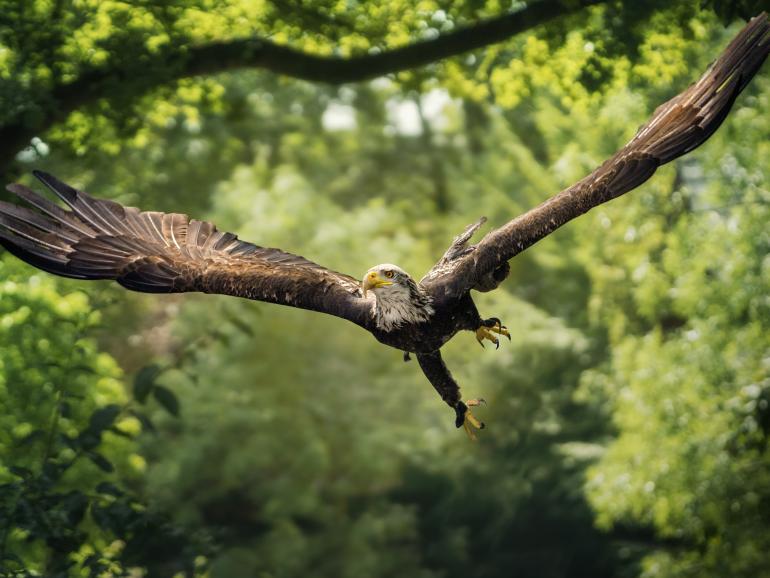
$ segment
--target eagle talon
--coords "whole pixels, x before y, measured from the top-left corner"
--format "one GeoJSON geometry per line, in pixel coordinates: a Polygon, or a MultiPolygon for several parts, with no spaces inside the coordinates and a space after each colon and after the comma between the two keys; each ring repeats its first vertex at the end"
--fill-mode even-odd
{"type": "Polygon", "coordinates": [[[468,406],[473,407],[487,403],[483,398],[467,400],[465,403],[459,402],[455,408],[457,415],[455,424],[457,428],[462,426],[469,438],[475,441],[477,438],[473,428],[480,430],[485,428],[485,424],[472,414],[468,406]]]}
{"type": "Polygon", "coordinates": [[[495,344],[497,350],[499,348],[499,338],[494,334],[506,336],[510,342],[511,336],[506,326],[502,325],[500,319],[494,317],[483,321],[476,331],[476,339],[484,348],[483,340],[488,340],[495,344]]]}

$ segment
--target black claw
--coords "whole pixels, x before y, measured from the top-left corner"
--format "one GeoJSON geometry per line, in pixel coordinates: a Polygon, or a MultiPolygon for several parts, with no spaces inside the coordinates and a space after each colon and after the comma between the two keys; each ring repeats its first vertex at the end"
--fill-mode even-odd
{"type": "Polygon", "coordinates": [[[496,350],[499,349],[499,340],[496,339],[494,342],[496,346],[496,350]]]}
{"type": "Polygon", "coordinates": [[[409,362],[411,359],[410,354],[408,351],[404,351],[406,352],[403,352],[403,358],[404,362],[409,362]]]}
{"type": "Polygon", "coordinates": [[[481,342],[480,339],[478,342],[482,348],[485,348],[485,346],[482,340],[481,342]]]}

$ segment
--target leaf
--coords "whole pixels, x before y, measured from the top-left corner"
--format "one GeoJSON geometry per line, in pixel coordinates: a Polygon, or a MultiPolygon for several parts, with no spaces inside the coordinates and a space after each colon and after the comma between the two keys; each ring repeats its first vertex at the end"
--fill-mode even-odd
{"type": "Polygon", "coordinates": [[[29,445],[35,441],[39,439],[45,438],[46,434],[43,430],[35,430],[30,433],[21,439],[18,443],[18,447],[23,447],[29,445]]]}
{"type": "Polygon", "coordinates": [[[22,559],[17,555],[11,552],[6,552],[2,554],[2,559],[11,561],[23,567],[24,563],[22,559]]]}
{"type": "Polygon", "coordinates": [[[49,485],[58,481],[63,473],[69,468],[69,465],[63,464],[59,464],[53,461],[49,460],[44,465],[42,469],[42,477],[45,484],[49,485]]]}
{"type": "Polygon", "coordinates": [[[82,364],[72,366],[71,371],[76,371],[93,375],[99,375],[99,372],[92,367],[82,364]]]}
{"type": "Polygon", "coordinates": [[[143,404],[146,402],[148,396],[155,386],[155,381],[163,370],[158,364],[151,364],[141,368],[137,373],[134,379],[133,388],[133,393],[136,400],[143,404]]]}
{"type": "Polygon", "coordinates": [[[96,487],[96,491],[101,494],[105,494],[114,496],[119,497],[123,495],[123,492],[117,487],[115,485],[108,482],[100,482],[96,487]]]}
{"type": "Polygon", "coordinates": [[[9,471],[13,474],[19,477],[26,479],[32,477],[33,474],[32,471],[26,468],[17,466],[9,466],[9,471]]]}
{"type": "Polygon", "coordinates": [[[134,410],[130,410],[130,413],[140,421],[143,430],[148,432],[155,433],[156,429],[151,421],[148,416],[141,412],[134,410]]]}
{"type": "Polygon", "coordinates": [[[179,416],[179,403],[175,394],[167,388],[162,386],[156,386],[153,391],[153,394],[156,400],[171,414],[175,416],[179,416]]]}
{"type": "Polygon", "coordinates": [[[68,435],[60,432],[57,436],[58,441],[73,450],[77,450],[81,444],[81,440],[80,436],[73,438],[68,435]]]}
{"type": "Polygon", "coordinates": [[[121,412],[122,408],[116,404],[109,404],[107,406],[97,409],[91,416],[88,428],[94,434],[100,434],[105,430],[111,427],[118,416],[121,412]]]}
{"type": "MultiPolygon", "coordinates": [[[[82,562],[82,566],[94,570],[97,565],[100,571],[101,569],[101,558],[100,554],[91,554],[82,562]]],[[[92,571],[91,575],[100,575],[92,571]]]]}
{"type": "Polygon", "coordinates": [[[88,450],[96,448],[101,442],[101,437],[100,433],[94,434],[90,428],[88,428],[78,436],[76,440],[74,441],[74,445],[79,446],[84,449],[88,450]]]}
{"type": "Polygon", "coordinates": [[[67,518],[70,525],[73,526],[77,525],[82,519],[88,505],[88,499],[84,494],[78,491],[72,491],[63,498],[62,505],[66,512],[67,518]]]}
{"type": "Polygon", "coordinates": [[[90,452],[87,454],[89,459],[103,471],[107,473],[111,473],[114,471],[114,467],[112,463],[103,456],[95,452],[90,452]]]}
{"type": "Polygon", "coordinates": [[[107,508],[102,507],[98,504],[94,504],[91,509],[91,516],[96,524],[102,529],[106,530],[110,530],[112,527],[112,521],[107,508]]]}
{"type": "Polygon", "coordinates": [[[118,436],[123,437],[127,439],[134,439],[134,436],[114,426],[110,428],[109,427],[109,431],[118,436]]]}

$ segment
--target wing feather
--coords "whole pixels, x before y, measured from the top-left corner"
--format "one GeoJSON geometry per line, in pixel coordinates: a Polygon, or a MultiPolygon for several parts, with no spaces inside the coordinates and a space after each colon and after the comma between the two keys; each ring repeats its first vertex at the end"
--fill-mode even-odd
{"type": "Polygon", "coordinates": [[[219,231],[209,222],[189,219],[186,215],[175,213],[145,212],[111,201],[94,198],[63,183],[51,175],[35,171],[35,175],[70,208],[65,210],[22,185],[10,185],[7,189],[29,204],[31,208],[0,201],[0,243],[17,256],[45,271],[77,279],[112,279],[132,290],[157,293],[192,292],[220,293],[318,311],[347,319],[365,327],[371,323],[371,309],[367,301],[362,298],[358,282],[349,276],[329,270],[302,257],[276,249],[260,247],[240,240],[232,233],[219,231]]]}
{"type": "Polygon", "coordinates": [[[649,122],[641,127],[630,142],[587,177],[529,211],[488,234],[477,244],[448,263],[439,262],[422,282],[432,285],[434,294],[457,297],[471,289],[488,290],[497,286],[505,276],[507,261],[572,219],[639,186],[651,177],[659,167],[697,148],[716,131],[728,114],[736,98],[758,71],[770,52],[770,25],[767,14],[763,13],[750,21],[700,79],[682,93],[657,108],[649,122]]]}

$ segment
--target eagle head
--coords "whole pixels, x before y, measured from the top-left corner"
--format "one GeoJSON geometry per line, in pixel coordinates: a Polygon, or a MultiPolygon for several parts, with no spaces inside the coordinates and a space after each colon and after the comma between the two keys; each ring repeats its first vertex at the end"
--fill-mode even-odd
{"type": "Polygon", "coordinates": [[[416,323],[425,321],[435,312],[431,306],[432,300],[404,270],[393,264],[381,264],[369,269],[364,276],[362,282],[362,291],[365,298],[370,290],[375,296],[374,312],[377,326],[381,329],[388,331],[397,328],[406,323],[416,323]]]}
{"type": "Polygon", "coordinates": [[[413,279],[402,269],[395,265],[391,264],[381,264],[369,269],[364,276],[362,283],[362,290],[365,298],[369,291],[374,291],[376,295],[382,295],[385,290],[390,294],[401,293],[408,289],[409,282],[414,283],[413,279]]]}

